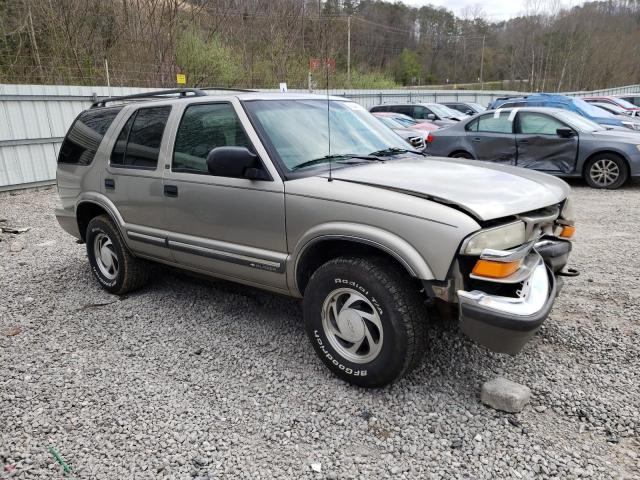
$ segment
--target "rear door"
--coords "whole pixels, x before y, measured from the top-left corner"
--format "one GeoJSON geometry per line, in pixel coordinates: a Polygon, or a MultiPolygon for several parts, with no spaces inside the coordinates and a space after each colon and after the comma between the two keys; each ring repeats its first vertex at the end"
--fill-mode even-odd
{"type": "Polygon", "coordinates": [[[515,165],[516,159],[516,151],[515,136],[513,132],[513,117],[510,111],[506,111],[496,110],[497,111],[482,115],[469,123],[466,128],[467,134],[474,158],[487,161],[510,165],[515,165]]]}
{"type": "Polygon", "coordinates": [[[517,112],[516,123],[517,166],[553,173],[571,173],[575,170],[579,139],[577,133],[571,137],[562,137],[557,134],[557,129],[566,129],[570,127],[551,115],[537,112],[521,112],[517,112]]]}
{"type": "Polygon", "coordinates": [[[166,234],[164,230],[164,208],[162,192],[162,162],[158,160],[166,155],[168,144],[164,134],[172,106],[140,107],[122,120],[117,137],[111,148],[110,160],[102,176],[101,183],[102,193],[112,201],[126,224],[125,233],[128,238],[128,244],[135,252],[159,259],[171,260],[172,256],[166,245],[166,234]]]}

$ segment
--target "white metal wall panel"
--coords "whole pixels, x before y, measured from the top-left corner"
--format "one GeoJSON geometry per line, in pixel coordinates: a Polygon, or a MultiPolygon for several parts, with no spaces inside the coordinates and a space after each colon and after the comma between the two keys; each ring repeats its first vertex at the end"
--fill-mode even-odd
{"type": "MultiPolygon", "coordinates": [[[[94,97],[117,96],[156,90],[152,88],[54,85],[20,85],[0,84],[0,188],[44,181],[55,180],[56,160],[60,141],[77,115],[83,110],[89,107],[94,97]]],[[[428,90],[365,90],[333,89],[328,93],[351,99],[368,108],[381,103],[414,101],[433,102],[456,101],[472,101],[486,105],[498,96],[518,94],[518,92],[480,90],[476,91],[428,90]]],[[[567,94],[576,96],[597,95],[611,95],[640,92],[640,84],[589,92],[572,92],[567,94]]],[[[303,89],[290,89],[291,92],[307,92],[303,89]]],[[[319,89],[318,94],[326,93],[319,89]]],[[[266,89],[262,91],[279,91],[266,89]]]]}

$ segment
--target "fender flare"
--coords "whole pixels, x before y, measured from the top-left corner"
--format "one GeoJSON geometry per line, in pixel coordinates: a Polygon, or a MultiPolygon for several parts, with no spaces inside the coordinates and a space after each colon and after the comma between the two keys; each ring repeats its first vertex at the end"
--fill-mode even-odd
{"type": "Polygon", "coordinates": [[[330,240],[344,240],[371,246],[388,254],[397,260],[407,271],[413,277],[423,280],[431,280],[435,278],[429,265],[418,251],[404,239],[389,231],[368,225],[343,222],[330,222],[315,226],[303,234],[299,239],[287,263],[288,267],[287,277],[290,289],[300,294],[297,279],[300,261],[304,256],[308,249],[319,242],[330,240]]]}

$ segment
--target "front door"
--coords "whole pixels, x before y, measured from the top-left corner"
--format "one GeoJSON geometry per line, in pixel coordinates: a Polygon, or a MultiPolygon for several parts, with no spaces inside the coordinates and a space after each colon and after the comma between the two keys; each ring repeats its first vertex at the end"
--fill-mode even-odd
{"type": "Polygon", "coordinates": [[[555,117],[543,113],[535,112],[521,112],[517,113],[516,125],[517,166],[555,173],[570,173],[574,171],[578,152],[578,134],[569,137],[558,135],[557,129],[573,130],[555,117]]]}
{"type": "Polygon", "coordinates": [[[484,114],[468,124],[466,128],[467,132],[467,139],[469,140],[470,148],[475,159],[489,161],[509,165],[514,165],[516,161],[516,151],[515,136],[513,132],[513,117],[509,111],[496,110],[495,112],[484,114]]]}
{"type": "Polygon", "coordinates": [[[246,117],[239,103],[225,102],[186,104],[180,121],[172,135],[174,148],[166,163],[163,186],[168,243],[177,261],[185,266],[226,278],[267,286],[286,289],[285,264],[287,253],[285,226],[284,186],[275,169],[269,169],[263,160],[263,166],[270,174],[272,180],[255,180],[212,176],[207,169],[207,154],[216,147],[231,146],[244,146],[264,159],[268,156],[260,145],[254,132],[247,133],[238,116],[246,117]]]}

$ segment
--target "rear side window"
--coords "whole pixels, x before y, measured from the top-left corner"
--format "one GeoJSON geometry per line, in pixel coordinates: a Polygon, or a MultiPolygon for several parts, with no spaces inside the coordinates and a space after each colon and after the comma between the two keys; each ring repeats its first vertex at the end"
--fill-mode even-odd
{"type": "Polygon", "coordinates": [[[231,104],[225,103],[218,104],[203,104],[190,106],[186,109],[178,129],[176,136],[172,166],[172,171],[202,174],[209,174],[206,162],[209,152],[216,147],[231,146],[237,146],[252,149],[250,142],[231,104]]]}
{"type": "Polygon", "coordinates": [[[149,169],[155,169],[157,165],[162,138],[171,107],[166,106],[162,107],[141,108],[132,115],[121,130],[111,155],[111,165],[118,167],[149,169]]]}
{"type": "Polygon", "coordinates": [[[92,162],[96,152],[106,132],[121,109],[122,108],[96,109],[92,109],[81,113],[76,119],[69,130],[62,144],[58,158],[58,163],[88,165],[92,162]]]}
{"type": "Polygon", "coordinates": [[[512,127],[513,123],[510,119],[510,112],[500,112],[496,118],[494,111],[492,113],[484,115],[469,123],[466,128],[468,131],[492,133],[512,133],[513,129],[512,127]]]}

